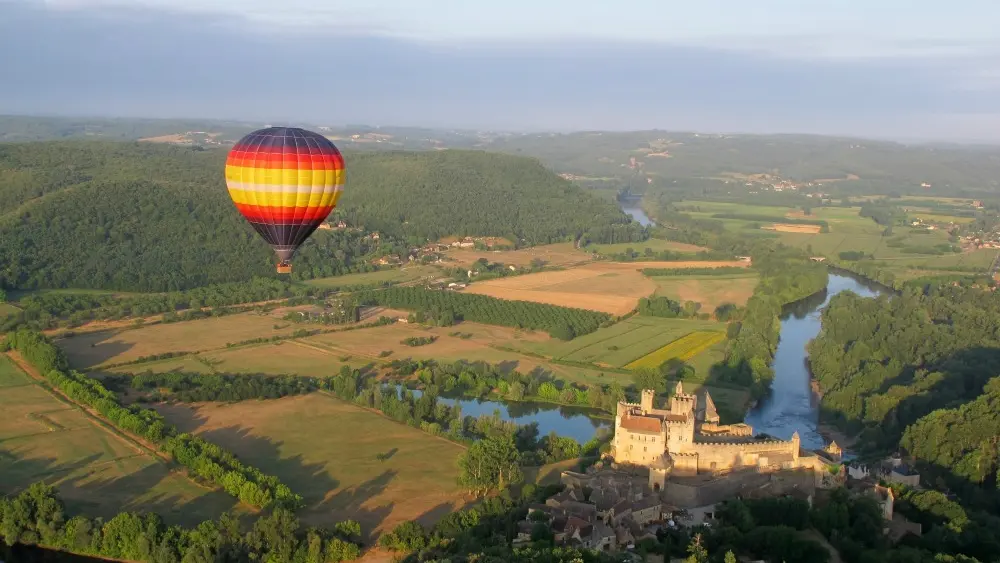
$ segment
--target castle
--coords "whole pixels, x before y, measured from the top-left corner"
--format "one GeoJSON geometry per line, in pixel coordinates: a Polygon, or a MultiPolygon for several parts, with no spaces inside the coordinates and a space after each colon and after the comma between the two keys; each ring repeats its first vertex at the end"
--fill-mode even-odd
{"type": "Polygon", "coordinates": [[[622,401],[617,404],[613,453],[616,462],[649,467],[649,486],[655,490],[664,490],[669,476],[685,477],[706,473],[718,474],[743,469],[755,469],[760,473],[785,469],[823,469],[832,461],[839,461],[840,451],[834,442],[822,452],[835,459],[825,460],[811,452],[802,452],[797,431],[789,441],[754,437],[752,428],[747,424],[722,425],[711,396],[706,390],[700,407],[697,395],[685,393],[680,382],[669,402],[669,409],[659,409],[654,406],[655,391],[646,389],[641,391],[641,400],[639,404],[622,401]]]}

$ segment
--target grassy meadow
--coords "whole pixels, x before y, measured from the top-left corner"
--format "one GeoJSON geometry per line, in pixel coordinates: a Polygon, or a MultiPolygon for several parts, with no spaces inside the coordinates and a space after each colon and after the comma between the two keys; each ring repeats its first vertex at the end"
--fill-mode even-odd
{"type": "Polygon", "coordinates": [[[688,334],[626,365],[627,369],[648,368],[655,369],[665,362],[675,359],[686,362],[725,340],[725,333],[716,331],[696,331],[688,334]]]}
{"type": "Polygon", "coordinates": [[[315,525],[330,524],[348,518],[356,519],[367,533],[386,531],[406,520],[415,519],[429,523],[465,504],[466,499],[457,484],[458,470],[457,459],[464,447],[322,393],[305,396],[227,404],[159,405],[156,409],[181,430],[199,435],[233,452],[240,458],[268,473],[277,476],[305,498],[306,507],[298,514],[305,522],[315,525]],[[388,459],[379,462],[378,454],[387,454],[388,459]]]}
{"type": "Polygon", "coordinates": [[[708,249],[695,245],[654,238],[651,238],[643,242],[627,243],[601,244],[591,244],[585,247],[586,252],[595,252],[601,255],[609,255],[625,253],[629,248],[636,252],[643,253],[647,248],[656,253],[667,251],[692,254],[708,249]]]}
{"type": "Polygon", "coordinates": [[[694,301],[701,304],[701,312],[712,313],[716,307],[724,303],[730,303],[740,306],[744,306],[751,296],[759,280],[758,274],[752,272],[745,274],[700,277],[694,276],[655,276],[651,278],[657,286],[655,295],[667,297],[679,302],[694,301]]]}
{"type": "Polygon", "coordinates": [[[194,351],[223,348],[228,344],[257,338],[287,335],[301,328],[317,328],[321,326],[283,321],[272,314],[243,313],[190,321],[151,325],[127,330],[91,332],[61,339],[57,342],[66,353],[71,365],[77,368],[91,368],[106,364],[134,361],[140,357],[171,352],[194,351]]]}

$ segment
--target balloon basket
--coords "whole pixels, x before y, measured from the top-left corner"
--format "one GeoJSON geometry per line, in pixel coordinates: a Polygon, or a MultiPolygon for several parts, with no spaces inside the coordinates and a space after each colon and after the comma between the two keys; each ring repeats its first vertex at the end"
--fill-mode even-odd
{"type": "Polygon", "coordinates": [[[289,274],[292,270],[292,266],[289,264],[278,264],[276,269],[278,274],[289,274]]]}

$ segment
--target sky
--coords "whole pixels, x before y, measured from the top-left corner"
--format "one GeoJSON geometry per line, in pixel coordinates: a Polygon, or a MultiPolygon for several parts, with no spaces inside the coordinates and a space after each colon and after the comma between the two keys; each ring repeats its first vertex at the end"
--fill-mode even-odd
{"type": "Polygon", "coordinates": [[[0,52],[16,56],[0,57],[0,113],[241,119],[331,124],[353,123],[539,131],[655,129],[761,133],[784,132],[851,135],[898,139],[1000,142],[1000,3],[993,0],[689,0],[478,0],[0,0],[0,52]]]}

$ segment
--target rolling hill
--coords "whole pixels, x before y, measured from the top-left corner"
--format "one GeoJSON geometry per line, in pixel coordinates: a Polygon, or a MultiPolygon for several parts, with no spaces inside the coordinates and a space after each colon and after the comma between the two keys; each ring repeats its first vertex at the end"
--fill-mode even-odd
{"type": "MultiPolygon", "coordinates": [[[[0,285],[7,288],[95,288],[132,291],[166,291],[273,274],[273,253],[233,208],[222,177],[225,150],[147,143],[119,143],[98,140],[0,144],[0,285]]],[[[591,229],[629,221],[617,207],[548,172],[535,159],[468,151],[411,152],[348,153],[348,185],[339,211],[354,224],[388,234],[378,245],[392,249],[440,235],[499,235],[534,244],[570,238],[591,229]]],[[[327,276],[367,268],[365,258],[380,250],[359,231],[318,231],[295,258],[297,277],[327,276]]]]}

